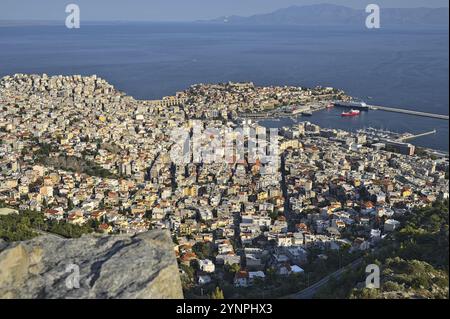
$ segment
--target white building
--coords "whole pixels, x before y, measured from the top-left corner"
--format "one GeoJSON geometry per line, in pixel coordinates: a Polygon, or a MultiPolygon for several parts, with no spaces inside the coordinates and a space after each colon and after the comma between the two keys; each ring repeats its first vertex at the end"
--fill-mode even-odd
{"type": "Polygon", "coordinates": [[[400,223],[399,221],[392,219],[388,219],[387,221],[386,219],[384,226],[384,230],[385,232],[389,232],[393,231],[399,227],[400,223]]]}
{"type": "Polygon", "coordinates": [[[209,259],[205,259],[203,260],[199,260],[199,266],[200,270],[201,270],[208,273],[212,273],[215,271],[215,267],[214,263],[210,260],[209,259]]]}

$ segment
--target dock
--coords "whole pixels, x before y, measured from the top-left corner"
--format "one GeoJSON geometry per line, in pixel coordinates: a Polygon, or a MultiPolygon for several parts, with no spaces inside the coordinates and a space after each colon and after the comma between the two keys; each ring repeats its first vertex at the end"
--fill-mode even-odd
{"type": "Polygon", "coordinates": [[[390,112],[400,113],[412,115],[425,117],[432,118],[436,119],[449,120],[449,116],[447,115],[438,114],[423,112],[405,109],[388,107],[372,105],[369,105],[369,109],[374,110],[380,110],[390,112]]]}
{"type": "Polygon", "coordinates": [[[403,142],[417,138],[424,136],[435,134],[436,134],[437,131],[435,130],[431,131],[418,134],[411,134],[401,137],[396,140],[399,142],[403,142]]]}

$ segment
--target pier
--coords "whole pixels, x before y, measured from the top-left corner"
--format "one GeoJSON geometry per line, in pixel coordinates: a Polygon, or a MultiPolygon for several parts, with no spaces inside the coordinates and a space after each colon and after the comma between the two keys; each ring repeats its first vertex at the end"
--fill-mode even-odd
{"type": "Polygon", "coordinates": [[[412,115],[425,117],[432,118],[436,119],[449,120],[449,116],[447,115],[438,114],[423,112],[404,109],[399,108],[395,108],[380,106],[371,105],[370,104],[369,109],[374,110],[380,110],[390,112],[400,113],[412,115]]]}
{"type": "Polygon", "coordinates": [[[435,130],[431,131],[418,134],[415,135],[411,134],[401,137],[397,139],[397,142],[403,142],[417,138],[424,136],[435,134],[436,134],[437,131],[435,130]]]}

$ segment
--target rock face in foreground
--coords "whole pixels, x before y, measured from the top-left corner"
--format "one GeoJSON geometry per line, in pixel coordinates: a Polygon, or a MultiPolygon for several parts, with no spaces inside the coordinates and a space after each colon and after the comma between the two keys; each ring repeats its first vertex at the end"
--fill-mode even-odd
{"type": "Polygon", "coordinates": [[[102,237],[89,235],[78,239],[64,239],[51,235],[44,235],[25,242],[11,244],[0,248],[0,298],[153,298],[161,298],[178,299],[183,298],[181,283],[171,238],[169,232],[156,230],[134,236],[127,235],[107,236],[102,237]]]}

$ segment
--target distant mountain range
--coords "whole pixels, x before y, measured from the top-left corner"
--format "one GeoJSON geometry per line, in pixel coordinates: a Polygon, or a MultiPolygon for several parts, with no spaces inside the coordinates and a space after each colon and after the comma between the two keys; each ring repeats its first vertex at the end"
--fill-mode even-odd
{"type": "MultiPolygon", "coordinates": [[[[343,6],[328,4],[317,4],[319,5],[299,6],[293,6],[275,11],[267,14],[260,14],[247,17],[237,16],[222,17],[212,20],[200,22],[237,24],[246,25],[364,25],[366,19],[368,15],[364,9],[355,9],[343,6]]],[[[449,25],[449,8],[381,8],[381,25],[449,25]]]]}

